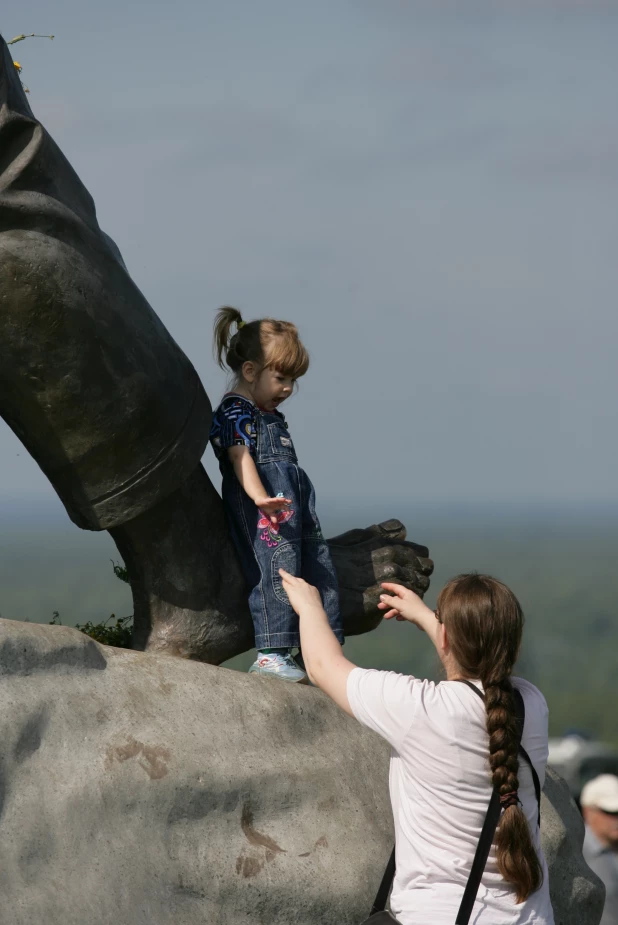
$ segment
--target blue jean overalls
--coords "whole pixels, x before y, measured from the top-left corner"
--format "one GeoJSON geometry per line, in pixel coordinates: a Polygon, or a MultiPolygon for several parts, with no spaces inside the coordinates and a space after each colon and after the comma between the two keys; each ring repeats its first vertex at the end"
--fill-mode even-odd
{"type": "Polygon", "coordinates": [[[282,585],[278,570],[282,568],[316,586],[319,590],[330,625],[339,641],[343,643],[344,639],[339,608],[338,584],[329,549],[322,533],[315,509],[315,491],[306,473],[299,467],[293,443],[282,415],[255,409],[256,447],[254,459],[260,478],[269,497],[280,495],[293,501],[288,509],[277,514],[278,523],[274,524],[260,512],[241,486],[230,465],[224,468],[222,492],[234,543],[250,590],[249,603],[255,630],[256,649],[300,646],[298,618],[291,606],[282,585]]]}

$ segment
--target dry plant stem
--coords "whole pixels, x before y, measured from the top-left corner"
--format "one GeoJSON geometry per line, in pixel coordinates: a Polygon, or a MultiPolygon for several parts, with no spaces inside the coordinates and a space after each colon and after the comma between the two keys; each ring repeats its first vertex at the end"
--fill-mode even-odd
{"type": "Polygon", "coordinates": [[[30,37],[38,37],[47,38],[53,40],[55,35],[44,35],[32,33],[30,34],[21,34],[6,42],[6,44],[10,46],[11,45],[24,40],[30,37]]]}

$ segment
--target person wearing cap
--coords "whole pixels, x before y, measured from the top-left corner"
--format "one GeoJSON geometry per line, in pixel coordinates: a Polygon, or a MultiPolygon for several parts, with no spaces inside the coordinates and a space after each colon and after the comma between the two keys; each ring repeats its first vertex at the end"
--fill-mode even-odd
{"type": "Polygon", "coordinates": [[[583,788],[580,799],[586,830],[583,848],[583,854],[587,863],[603,882],[606,888],[606,897],[603,916],[599,925],[618,925],[618,777],[611,774],[603,774],[588,782],[583,788]]]}

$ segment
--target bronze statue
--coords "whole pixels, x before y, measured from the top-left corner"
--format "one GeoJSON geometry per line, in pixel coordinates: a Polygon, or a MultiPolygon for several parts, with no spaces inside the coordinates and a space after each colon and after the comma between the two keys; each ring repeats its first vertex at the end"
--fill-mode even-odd
{"type": "MultiPolygon", "coordinates": [[[[0,413],[49,478],[73,522],[83,529],[110,531],[129,571],[135,607],[134,648],[165,651],[217,664],[253,646],[253,633],[244,584],[227,529],[221,502],[200,462],[208,441],[212,408],[196,372],[131,279],[116,245],[98,226],[93,200],[56,144],[33,115],[4,40],[0,44],[0,413]]],[[[348,636],[373,629],[382,619],[377,604],[380,580],[393,579],[424,593],[433,567],[426,548],[405,541],[405,528],[395,520],[361,530],[353,530],[329,541],[339,578],[345,631],[348,636]]]]}

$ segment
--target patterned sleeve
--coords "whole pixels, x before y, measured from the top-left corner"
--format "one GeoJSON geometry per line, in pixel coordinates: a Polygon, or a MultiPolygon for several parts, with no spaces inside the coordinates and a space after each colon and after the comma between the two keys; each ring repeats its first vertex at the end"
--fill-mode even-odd
{"type": "Polygon", "coordinates": [[[238,396],[223,402],[214,413],[210,436],[217,459],[223,455],[224,451],[233,446],[247,446],[253,455],[256,445],[255,414],[254,405],[238,396]]]}

